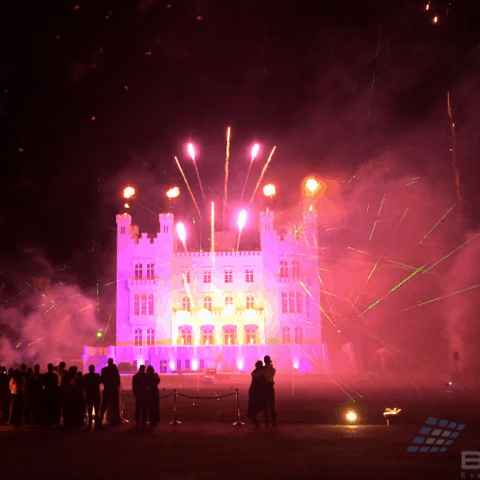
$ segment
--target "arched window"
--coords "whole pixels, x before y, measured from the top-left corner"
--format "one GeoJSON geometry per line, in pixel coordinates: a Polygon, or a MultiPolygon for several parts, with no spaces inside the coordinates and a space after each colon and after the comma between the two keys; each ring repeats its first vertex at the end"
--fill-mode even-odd
{"type": "Polygon", "coordinates": [[[253,269],[246,269],[246,282],[251,283],[255,282],[254,281],[254,276],[253,269]]]}
{"type": "Polygon", "coordinates": [[[181,326],[183,327],[179,327],[179,329],[181,345],[192,345],[192,328],[189,326],[181,326]]]}
{"type": "Polygon", "coordinates": [[[294,260],[292,263],[292,277],[295,278],[299,278],[300,276],[300,263],[298,260],[294,260]]]}
{"type": "Polygon", "coordinates": [[[227,345],[234,345],[236,342],[236,327],[234,326],[225,326],[224,329],[224,344],[227,345]]]}
{"type": "Polygon", "coordinates": [[[230,295],[225,298],[225,306],[229,305],[233,305],[233,296],[230,296],[230,295]]]}
{"type": "Polygon", "coordinates": [[[302,313],[303,309],[303,296],[301,292],[296,292],[296,313],[302,313]]]}
{"type": "Polygon", "coordinates": [[[140,328],[136,328],[134,334],[134,342],[135,346],[141,346],[142,344],[142,331],[140,328]]]}
{"type": "Polygon", "coordinates": [[[289,313],[295,313],[295,292],[289,292],[289,313]]]}
{"type": "Polygon", "coordinates": [[[296,327],[295,328],[295,343],[299,344],[303,343],[303,327],[298,326],[296,327]]]}
{"type": "Polygon", "coordinates": [[[140,295],[138,294],[134,294],[134,315],[139,315],[140,313],[140,295]]]}
{"type": "Polygon", "coordinates": [[[246,308],[249,309],[253,309],[254,307],[254,297],[252,295],[248,295],[246,298],[246,308]]]}
{"type": "Polygon", "coordinates": [[[148,315],[154,315],[154,294],[148,294],[148,315]]]}
{"type": "Polygon", "coordinates": [[[182,278],[183,276],[183,283],[186,284],[190,284],[191,282],[191,274],[190,270],[184,270],[183,273],[182,278]]]}
{"type": "Polygon", "coordinates": [[[211,283],[212,279],[211,271],[210,269],[206,269],[205,271],[204,269],[204,283],[211,283]]]}
{"type": "Polygon", "coordinates": [[[191,310],[191,306],[190,299],[188,296],[184,296],[182,300],[182,309],[186,311],[190,311],[191,310]]]}
{"type": "Polygon", "coordinates": [[[211,311],[212,309],[212,298],[209,296],[205,296],[204,299],[204,308],[207,310],[211,311]]]}
{"type": "Polygon", "coordinates": [[[214,327],[212,326],[203,326],[201,330],[202,333],[201,342],[204,345],[214,345],[214,327]]]}
{"type": "Polygon", "coordinates": [[[282,292],[282,313],[288,313],[288,293],[286,292],[282,292]]]}
{"type": "Polygon", "coordinates": [[[154,279],[154,264],[152,263],[148,264],[147,265],[147,279],[152,280],[154,279]]]}
{"type": "Polygon", "coordinates": [[[285,344],[289,344],[291,340],[290,335],[290,327],[283,327],[282,331],[283,337],[283,343],[285,344]]]}
{"type": "Polygon", "coordinates": [[[233,283],[233,270],[231,269],[226,269],[225,272],[225,283],[233,283]]]}
{"type": "Polygon", "coordinates": [[[142,264],[135,264],[135,279],[137,280],[141,280],[142,278],[142,264]]]}
{"type": "Polygon", "coordinates": [[[249,325],[245,326],[245,341],[246,345],[256,344],[257,342],[258,327],[254,325],[249,325]]]}
{"type": "Polygon", "coordinates": [[[148,328],[146,334],[146,342],[147,346],[153,346],[155,342],[154,335],[154,330],[150,328],[148,328]]]}
{"type": "Polygon", "coordinates": [[[282,278],[286,278],[289,276],[288,267],[288,262],[284,260],[283,260],[281,261],[280,262],[280,277],[282,278]]]}

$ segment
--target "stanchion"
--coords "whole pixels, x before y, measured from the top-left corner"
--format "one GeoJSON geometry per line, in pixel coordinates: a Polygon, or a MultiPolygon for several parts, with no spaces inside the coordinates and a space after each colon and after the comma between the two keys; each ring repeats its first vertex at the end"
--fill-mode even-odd
{"type": "Polygon", "coordinates": [[[172,422],[169,423],[172,425],[177,425],[181,424],[181,422],[177,420],[177,396],[176,389],[174,389],[173,394],[173,418],[172,422]]]}
{"type": "Polygon", "coordinates": [[[241,422],[240,415],[240,411],[239,396],[238,387],[236,390],[236,396],[237,414],[237,421],[232,425],[237,426],[243,426],[244,424],[245,423],[241,422]]]}

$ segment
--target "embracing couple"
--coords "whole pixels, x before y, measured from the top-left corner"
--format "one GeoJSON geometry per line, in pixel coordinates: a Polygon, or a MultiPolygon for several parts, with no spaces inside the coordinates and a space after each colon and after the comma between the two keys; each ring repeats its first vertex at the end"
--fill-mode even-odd
{"type": "Polygon", "coordinates": [[[274,379],[276,371],[272,363],[270,356],[264,356],[264,364],[260,360],[255,363],[255,370],[251,373],[252,379],[249,394],[248,417],[257,428],[261,425],[256,416],[263,410],[265,426],[269,426],[271,416],[272,426],[276,426],[275,396],[274,385],[274,379]]]}

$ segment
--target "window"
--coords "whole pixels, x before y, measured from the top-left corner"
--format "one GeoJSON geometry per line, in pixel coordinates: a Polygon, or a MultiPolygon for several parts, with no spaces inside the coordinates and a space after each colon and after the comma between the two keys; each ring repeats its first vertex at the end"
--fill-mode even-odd
{"type": "Polygon", "coordinates": [[[167,372],[167,361],[165,360],[161,360],[159,370],[160,370],[160,374],[166,374],[167,372]]]}
{"type": "Polygon", "coordinates": [[[190,361],[191,360],[187,359],[185,361],[185,370],[188,371],[190,370],[190,361]]]}
{"type": "Polygon", "coordinates": [[[190,299],[188,296],[184,296],[182,300],[182,309],[186,311],[190,311],[191,310],[191,306],[190,299]]]}
{"type": "Polygon", "coordinates": [[[295,343],[299,344],[302,343],[303,343],[303,328],[299,326],[295,327],[295,343]]]}
{"type": "Polygon", "coordinates": [[[230,295],[225,298],[225,306],[232,305],[233,305],[233,296],[230,296],[230,295]]]}
{"type": "Polygon", "coordinates": [[[225,327],[224,328],[224,344],[227,345],[231,345],[235,344],[236,336],[236,328],[233,326],[227,326],[225,327]]]}
{"type": "Polygon", "coordinates": [[[302,313],[303,307],[302,308],[303,302],[302,293],[300,292],[296,292],[296,313],[302,313]]]}
{"type": "Polygon", "coordinates": [[[283,343],[285,344],[289,344],[291,340],[290,335],[290,327],[283,327],[282,331],[283,337],[283,343]]]}
{"type": "Polygon", "coordinates": [[[142,331],[140,328],[136,328],[134,334],[134,340],[135,346],[141,346],[142,344],[142,331]]]}
{"type": "Polygon", "coordinates": [[[281,261],[280,264],[280,277],[282,278],[286,278],[289,276],[288,273],[288,262],[286,261],[281,261]]]}
{"type": "Polygon", "coordinates": [[[163,232],[166,233],[170,232],[169,231],[169,227],[168,226],[164,226],[163,228],[163,232]]]}
{"type": "Polygon", "coordinates": [[[246,269],[246,282],[250,283],[254,282],[254,278],[253,269],[246,269]]]}
{"type": "Polygon", "coordinates": [[[289,313],[295,313],[295,292],[289,292],[289,313]]]}
{"type": "Polygon", "coordinates": [[[135,294],[134,297],[134,315],[139,315],[140,303],[140,298],[139,294],[135,294]]]}
{"type": "Polygon", "coordinates": [[[183,283],[186,284],[190,284],[191,282],[191,274],[190,270],[184,270],[183,273],[183,283]]]}
{"type": "Polygon", "coordinates": [[[300,276],[300,263],[298,260],[294,260],[292,263],[292,277],[295,278],[299,278],[300,276]]]}
{"type": "Polygon", "coordinates": [[[181,371],[181,359],[177,359],[177,371],[181,371]]]}
{"type": "Polygon", "coordinates": [[[142,278],[142,265],[140,264],[135,264],[135,279],[137,280],[141,280],[142,278]]]}
{"type": "Polygon", "coordinates": [[[232,269],[226,269],[225,272],[225,283],[233,283],[233,273],[232,269]]]}
{"type": "Polygon", "coordinates": [[[282,292],[282,313],[288,313],[288,296],[287,292],[282,292]]]}
{"type": "Polygon", "coordinates": [[[152,294],[148,294],[148,315],[154,315],[154,295],[152,294]]]}
{"type": "Polygon", "coordinates": [[[147,264],[147,279],[152,280],[154,279],[154,264],[147,264]]]}
{"type": "Polygon", "coordinates": [[[210,269],[206,270],[204,270],[204,283],[211,283],[211,273],[212,273],[210,269]]]}
{"type": "Polygon", "coordinates": [[[207,310],[211,311],[212,309],[212,298],[209,296],[205,296],[204,299],[204,308],[207,310]]]}
{"type": "Polygon", "coordinates": [[[121,234],[125,234],[126,228],[125,230],[125,226],[122,226],[121,229],[121,234]]]}
{"type": "Polygon", "coordinates": [[[192,345],[192,331],[191,327],[185,326],[184,327],[180,327],[180,332],[181,344],[184,345],[192,345]]]}
{"type": "Polygon", "coordinates": [[[204,345],[213,345],[214,343],[214,327],[212,326],[206,326],[202,328],[202,336],[201,343],[204,345]]]}
{"type": "Polygon", "coordinates": [[[253,309],[254,307],[254,297],[252,295],[248,295],[246,298],[246,308],[249,309],[253,309]]]}
{"type": "Polygon", "coordinates": [[[142,294],[141,297],[141,315],[146,315],[147,313],[147,296],[146,294],[142,294]]]}
{"type": "Polygon", "coordinates": [[[258,328],[257,326],[249,325],[250,326],[245,326],[245,341],[247,345],[254,344],[258,343],[257,342],[257,336],[258,328]]]}
{"type": "Polygon", "coordinates": [[[153,346],[154,344],[154,330],[150,328],[148,328],[146,334],[146,345],[149,346],[153,346]]]}
{"type": "Polygon", "coordinates": [[[205,364],[204,359],[200,359],[200,370],[205,370],[205,364]]]}

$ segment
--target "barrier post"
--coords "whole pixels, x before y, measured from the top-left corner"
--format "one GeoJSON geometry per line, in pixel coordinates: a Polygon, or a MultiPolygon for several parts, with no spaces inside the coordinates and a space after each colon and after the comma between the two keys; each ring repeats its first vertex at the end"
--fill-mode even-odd
{"type": "Polygon", "coordinates": [[[243,426],[244,424],[245,423],[241,422],[240,415],[240,411],[239,396],[239,392],[237,387],[236,392],[236,397],[237,415],[237,421],[232,425],[237,426],[243,426]]]}
{"type": "Polygon", "coordinates": [[[169,423],[172,425],[178,425],[182,423],[177,420],[177,396],[176,389],[174,389],[173,394],[173,418],[172,422],[169,423]]]}

